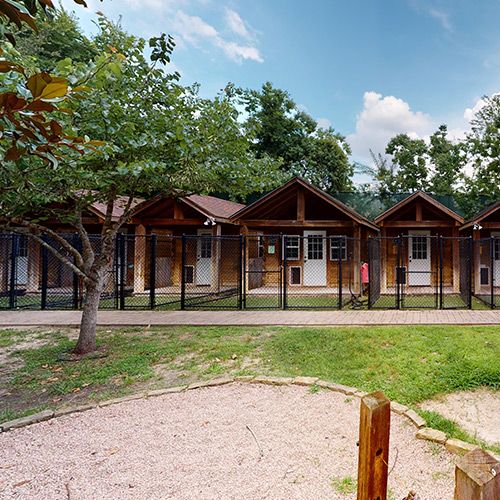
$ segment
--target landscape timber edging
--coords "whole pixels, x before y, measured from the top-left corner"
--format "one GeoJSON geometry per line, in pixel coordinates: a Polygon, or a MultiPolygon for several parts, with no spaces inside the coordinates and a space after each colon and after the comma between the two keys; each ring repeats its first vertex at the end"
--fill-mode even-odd
{"type": "MultiPolygon", "coordinates": [[[[234,383],[243,383],[283,386],[287,385],[313,386],[350,396],[361,398],[369,393],[344,385],[321,380],[315,377],[308,377],[302,376],[294,377],[246,376],[238,376],[236,377],[221,377],[209,380],[196,382],[186,385],[154,390],[95,403],[86,404],[54,410],[46,410],[0,424],[0,433],[24,427],[58,417],[121,403],[203,388],[214,387],[234,383]]],[[[419,439],[443,445],[450,452],[457,455],[462,455],[474,449],[479,448],[479,446],[453,438],[446,438],[445,434],[440,431],[427,427],[424,419],[413,410],[395,401],[391,401],[391,411],[408,419],[418,430],[416,436],[419,439]]]]}

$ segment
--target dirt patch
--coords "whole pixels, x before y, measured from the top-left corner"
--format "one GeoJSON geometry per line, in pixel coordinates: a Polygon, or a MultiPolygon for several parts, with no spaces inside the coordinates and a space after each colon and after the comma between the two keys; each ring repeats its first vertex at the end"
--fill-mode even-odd
{"type": "MultiPolygon", "coordinates": [[[[200,499],[223,498],[355,498],[355,493],[343,494],[338,489],[338,485],[357,477],[358,434],[359,400],[326,391],[312,394],[305,388],[231,384],[129,402],[62,417],[0,435],[0,496],[31,498],[152,498],[200,499]]],[[[393,498],[402,498],[412,488],[422,497],[428,500],[450,498],[453,492],[453,457],[441,447],[415,439],[415,428],[402,416],[392,415],[391,432],[390,469],[395,464],[389,479],[389,487],[393,498]]]]}
{"type": "Polygon", "coordinates": [[[480,439],[491,445],[500,445],[500,392],[485,388],[472,391],[461,391],[441,396],[435,399],[424,402],[420,405],[423,409],[437,412],[444,417],[453,421],[476,438],[480,439]]]}

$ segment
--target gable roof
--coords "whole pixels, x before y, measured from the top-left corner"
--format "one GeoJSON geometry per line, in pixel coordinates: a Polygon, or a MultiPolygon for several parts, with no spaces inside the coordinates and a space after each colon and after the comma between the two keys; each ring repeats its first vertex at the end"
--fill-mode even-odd
{"type": "MultiPolygon", "coordinates": [[[[183,197],[179,197],[178,199],[202,214],[203,216],[213,218],[219,222],[230,222],[230,216],[236,212],[242,209],[245,205],[212,196],[193,194],[183,197]]],[[[165,198],[170,198],[170,196],[158,195],[137,205],[134,214],[136,214],[144,210],[158,201],[165,198]]]]}
{"type": "MultiPolygon", "coordinates": [[[[112,215],[113,222],[123,215],[124,209],[128,201],[129,197],[127,196],[119,196],[116,200],[113,206],[112,215]]],[[[104,202],[95,202],[90,205],[89,210],[103,220],[105,218],[107,209],[107,204],[104,202]]],[[[133,198],[131,205],[132,210],[140,204],[146,201],[142,198],[133,198]]]]}
{"type": "Polygon", "coordinates": [[[410,195],[406,198],[400,201],[379,215],[375,219],[375,223],[379,224],[382,221],[399,210],[406,205],[410,203],[418,198],[420,198],[432,205],[439,210],[444,213],[458,222],[463,223],[464,220],[462,216],[461,216],[438,201],[424,192],[419,190],[410,195]]]}
{"type": "Polygon", "coordinates": [[[378,227],[366,218],[355,211],[343,203],[306,181],[298,177],[295,177],[284,184],[268,193],[249,205],[248,205],[232,215],[231,220],[235,221],[242,218],[252,210],[262,205],[274,197],[296,185],[300,185],[310,192],[316,195],[348,216],[360,224],[364,225],[376,231],[380,231],[378,227]]]}
{"type": "Polygon", "coordinates": [[[219,198],[213,196],[192,194],[182,199],[184,202],[208,216],[212,216],[216,218],[225,219],[229,219],[232,215],[245,207],[243,204],[219,198]]]}
{"type": "Polygon", "coordinates": [[[500,201],[496,201],[486,207],[478,213],[473,217],[468,220],[460,229],[461,230],[465,229],[475,224],[480,222],[487,217],[495,212],[500,209],[500,201]]]}

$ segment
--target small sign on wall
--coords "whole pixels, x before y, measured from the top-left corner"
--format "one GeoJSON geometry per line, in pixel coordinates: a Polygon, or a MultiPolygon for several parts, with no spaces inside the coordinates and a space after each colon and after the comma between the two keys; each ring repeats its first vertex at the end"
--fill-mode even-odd
{"type": "Polygon", "coordinates": [[[274,244],[270,244],[269,246],[268,244],[268,254],[274,254],[275,252],[275,246],[274,244]]]}

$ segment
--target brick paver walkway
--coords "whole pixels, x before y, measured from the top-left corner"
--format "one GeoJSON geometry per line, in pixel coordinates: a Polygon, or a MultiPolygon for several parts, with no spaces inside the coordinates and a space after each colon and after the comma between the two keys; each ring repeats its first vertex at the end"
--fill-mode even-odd
{"type": "MultiPolygon", "coordinates": [[[[170,311],[166,312],[154,311],[100,311],[98,315],[98,324],[102,326],[125,326],[168,325],[332,325],[398,325],[431,324],[484,325],[500,325],[500,310],[450,310],[406,311],[389,310],[385,311],[170,311]]],[[[0,311],[0,327],[13,326],[78,326],[82,312],[77,311],[0,311]]]]}

